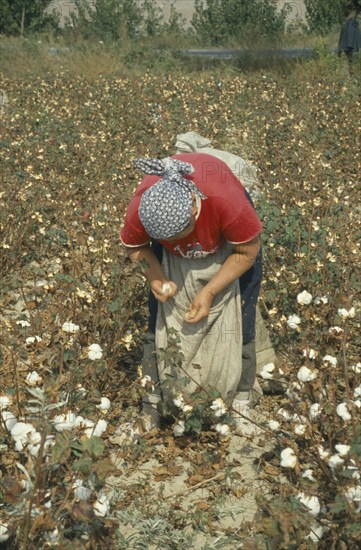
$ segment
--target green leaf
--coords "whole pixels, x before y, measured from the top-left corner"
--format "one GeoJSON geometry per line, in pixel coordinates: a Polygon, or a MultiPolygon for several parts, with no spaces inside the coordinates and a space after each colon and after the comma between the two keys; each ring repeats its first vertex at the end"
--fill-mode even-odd
{"type": "Polygon", "coordinates": [[[95,457],[101,456],[103,454],[105,447],[104,443],[101,438],[100,438],[96,436],[93,436],[83,441],[83,446],[85,450],[95,457]]]}
{"type": "Polygon", "coordinates": [[[89,475],[93,462],[91,458],[89,457],[85,457],[80,459],[73,462],[72,465],[72,469],[75,471],[79,471],[85,475],[89,475]]]}
{"type": "Polygon", "coordinates": [[[202,424],[201,420],[197,417],[195,417],[193,416],[186,421],[185,425],[186,431],[192,430],[195,432],[199,433],[202,429],[202,424]]]}
{"type": "Polygon", "coordinates": [[[112,313],[119,311],[120,307],[120,298],[118,297],[112,302],[108,305],[108,311],[112,313]]]}
{"type": "Polygon", "coordinates": [[[345,511],[345,502],[344,498],[338,495],[333,503],[330,505],[329,510],[333,513],[338,513],[343,511],[344,509],[345,511]]]}
{"type": "Polygon", "coordinates": [[[71,449],[70,444],[66,436],[61,434],[57,434],[54,445],[52,448],[52,455],[51,453],[52,462],[60,464],[67,462],[69,458],[71,453],[71,449]]]}

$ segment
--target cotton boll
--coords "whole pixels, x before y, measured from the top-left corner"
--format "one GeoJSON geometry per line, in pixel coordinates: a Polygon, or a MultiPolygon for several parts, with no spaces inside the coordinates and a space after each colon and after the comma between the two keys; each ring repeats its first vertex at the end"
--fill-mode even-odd
{"type": "Polygon", "coordinates": [[[77,416],[72,412],[70,410],[68,413],[60,415],[55,416],[53,420],[54,425],[55,429],[59,432],[66,431],[70,431],[74,428],[77,416]]]}
{"type": "Polygon", "coordinates": [[[28,449],[31,455],[35,457],[37,456],[40,448],[41,436],[42,435],[38,432],[33,432],[29,434],[28,439],[29,443],[28,444],[28,449]]]}
{"type": "Polygon", "coordinates": [[[35,457],[37,456],[40,448],[40,444],[35,445],[29,444],[28,446],[28,450],[31,455],[35,457]]]}
{"type": "Polygon", "coordinates": [[[317,448],[320,458],[323,459],[327,458],[329,455],[329,451],[328,451],[322,448],[324,447],[318,446],[318,448],[317,448]]]}
{"type": "Polygon", "coordinates": [[[337,326],[333,326],[329,328],[329,333],[334,336],[338,336],[344,332],[344,331],[341,327],[337,326]]]}
{"type": "Polygon", "coordinates": [[[280,463],[281,467],[294,468],[297,462],[297,458],[295,454],[293,449],[289,447],[288,447],[281,451],[281,461],[280,463]]]}
{"type": "Polygon", "coordinates": [[[56,529],[55,529],[51,531],[45,531],[44,534],[44,538],[46,542],[52,545],[56,544],[59,537],[59,532],[57,527],[56,529]]]}
{"type": "MultiPolygon", "coordinates": [[[[354,393],[354,397],[361,397],[361,383],[359,386],[355,388],[354,393]]],[[[1,397],[0,399],[1,401],[1,397]]]]}
{"type": "Polygon", "coordinates": [[[313,380],[317,377],[317,373],[315,371],[311,371],[308,367],[304,366],[302,366],[299,370],[297,374],[297,378],[302,382],[309,382],[313,380]]]}
{"type": "Polygon", "coordinates": [[[259,374],[264,380],[271,379],[273,378],[273,374],[272,374],[275,368],[275,367],[274,363],[268,363],[262,367],[262,369],[259,374]]]}
{"type": "Polygon", "coordinates": [[[300,501],[308,510],[310,514],[316,517],[319,513],[321,508],[319,500],[317,496],[309,496],[302,492],[301,492],[296,495],[296,496],[300,501]]]}
{"type": "Polygon", "coordinates": [[[33,336],[26,338],[25,343],[28,347],[29,346],[35,343],[43,341],[42,340],[42,338],[38,336],[33,336]]]}
{"type": "Polygon", "coordinates": [[[299,303],[301,305],[309,305],[312,301],[312,295],[305,290],[304,291],[298,294],[297,297],[297,303],[299,303]]]}
{"type": "Polygon", "coordinates": [[[222,436],[227,436],[229,433],[230,429],[228,425],[226,424],[224,424],[218,423],[215,428],[216,428],[216,431],[222,436]]]}
{"type": "Polygon", "coordinates": [[[318,353],[312,348],[308,348],[303,350],[303,356],[311,360],[315,359],[316,358],[318,353]]]}
{"type": "Polygon", "coordinates": [[[309,480],[313,482],[317,481],[316,480],[313,474],[313,470],[311,469],[307,469],[302,473],[301,477],[309,480]]]}
{"type": "Polygon", "coordinates": [[[288,421],[292,420],[292,414],[289,413],[286,409],[282,408],[280,408],[277,412],[277,414],[283,418],[284,420],[288,421]]]}
{"type": "Polygon", "coordinates": [[[10,533],[8,529],[8,524],[0,522],[0,542],[5,542],[10,537],[10,533]]]}
{"type": "Polygon", "coordinates": [[[30,386],[34,387],[42,383],[43,381],[42,377],[35,371],[33,371],[27,375],[26,379],[26,383],[30,386]]]}
{"type": "Polygon", "coordinates": [[[184,421],[180,420],[175,424],[173,428],[173,432],[175,437],[179,437],[183,435],[185,431],[185,425],[184,421]]]}
{"type": "Polygon", "coordinates": [[[291,400],[299,401],[302,399],[301,398],[298,394],[298,392],[302,390],[302,388],[300,384],[296,382],[294,382],[287,388],[286,393],[287,397],[291,400]]]}
{"type": "Polygon", "coordinates": [[[104,495],[100,495],[97,500],[93,505],[94,512],[97,517],[105,517],[108,513],[110,508],[110,504],[108,498],[104,495]]]}
{"type": "Polygon", "coordinates": [[[336,468],[344,463],[344,459],[338,454],[334,454],[336,455],[332,455],[329,460],[329,466],[331,469],[335,469],[336,468]]]}
{"type": "Polygon", "coordinates": [[[345,495],[348,501],[358,503],[358,505],[356,511],[358,514],[361,510],[361,486],[356,486],[358,487],[352,487],[346,491],[345,495]]]}
{"type": "Polygon", "coordinates": [[[62,326],[62,331],[71,334],[76,334],[80,329],[79,325],[77,325],[69,321],[66,321],[62,326]]]}
{"type": "Polygon", "coordinates": [[[323,358],[323,362],[328,363],[333,367],[336,367],[337,365],[337,359],[334,357],[330,355],[325,355],[323,358]]]}
{"type": "Polygon", "coordinates": [[[95,429],[93,435],[99,437],[107,430],[107,423],[105,420],[101,419],[99,419],[95,427],[95,429]]]}
{"type": "Polygon", "coordinates": [[[309,411],[309,416],[310,420],[313,420],[317,418],[321,413],[320,409],[320,405],[319,403],[315,403],[311,405],[309,411]]]}
{"type": "Polygon", "coordinates": [[[325,531],[325,528],[321,525],[316,524],[312,524],[310,533],[304,538],[309,539],[312,541],[316,543],[318,543],[322,537],[325,531]]]}
{"type": "Polygon", "coordinates": [[[91,344],[88,348],[88,358],[91,360],[97,360],[101,359],[103,354],[102,349],[98,344],[91,344]]]}
{"type": "Polygon", "coordinates": [[[193,406],[189,405],[185,405],[182,407],[182,411],[185,413],[189,412],[193,410],[193,406]]]}
{"type": "Polygon", "coordinates": [[[347,407],[346,403],[342,403],[337,406],[336,411],[339,417],[340,416],[344,421],[348,421],[352,419],[351,415],[348,410],[347,407]]]}
{"type": "Polygon", "coordinates": [[[306,425],[304,424],[296,424],[294,430],[295,434],[300,436],[305,434],[306,429],[306,425]]]}
{"type": "Polygon", "coordinates": [[[77,415],[75,418],[74,423],[74,427],[77,428],[83,428],[90,427],[94,426],[94,422],[90,420],[86,419],[80,415],[77,415]]]}
{"type": "Polygon", "coordinates": [[[25,446],[30,445],[29,452],[34,456],[36,456],[39,449],[40,445],[37,445],[41,438],[40,434],[37,433],[34,426],[30,423],[18,422],[13,427],[11,430],[11,434],[15,442],[15,451],[19,452],[23,451],[25,446]],[[34,436],[34,434],[38,434],[39,437],[34,436]]]}
{"type": "Polygon", "coordinates": [[[340,456],[346,456],[349,452],[351,448],[351,446],[350,445],[340,444],[336,444],[335,447],[336,450],[340,456]]]}
{"type": "Polygon", "coordinates": [[[110,400],[106,397],[102,397],[98,406],[98,407],[101,411],[105,411],[109,410],[111,404],[110,400]]]}
{"type": "Polygon", "coordinates": [[[221,398],[218,398],[214,400],[210,406],[211,409],[213,410],[216,417],[219,417],[225,414],[226,412],[226,408],[225,404],[221,398]]]}
{"type": "Polygon", "coordinates": [[[353,403],[356,407],[361,408],[361,401],[360,399],[356,399],[358,400],[353,401],[353,403]]]}
{"type": "Polygon", "coordinates": [[[270,420],[268,424],[270,429],[277,432],[280,427],[280,423],[278,421],[274,420],[270,420]]]}
{"type": "Polygon", "coordinates": [[[27,442],[28,438],[31,434],[36,432],[35,427],[31,424],[30,423],[18,422],[19,423],[15,424],[11,430],[11,434],[14,439],[18,439],[24,442],[27,442]]]}
{"type": "Polygon", "coordinates": [[[11,431],[11,430],[17,423],[17,419],[14,415],[14,414],[8,411],[3,411],[1,414],[3,421],[4,422],[7,429],[7,430],[11,431]]]}
{"type": "Polygon", "coordinates": [[[91,496],[91,492],[88,488],[83,486],[83,480],[79,479],[76,479],[73,484],[72,486],[74,489],[74,497],[80,500],[84,500],[87,501],[90,497],[91,496]]]}
{"type": "Polygon", "coordinates": [[[180,394],[179,394],[175,396],[173,400],[174,405],[178,408],[182,408],[184,405],[184,399],[182,395],[180,394]]]}
{"type": "Polygon", "coordinates": [[[30,327],[31,325],[28,321],[24,320],[18,320],[20,321],[16,321],[16,324],[20,326],[22,328],[30,327]]]}
{"type": "Polygon", "coordinates": [[[314,304],[318,306],[319,305],[323,305],[328,303],[328,298],[327,296],[324,296],[320,297],[316,297],[314,301],[314,304]]]}
{"type": "Polygon", "coordinates": [[[100,437],[106,431],[107,427],[107,423],[104,419],[100,419],[95,426],[86,428],[84,432],[87,438],[88,437],[89,438],[93,436],[100,437]]]}
{"type": "Polygon", "coordinates": [[[338,313],[341,317],[345,319],[350,318],[354,318],[356,314],[355,308],[353,307],[352,307],[348,310],[347,310],[344,308],[338,309],[338,313]]]}
{"type": "Polygon", "coordinates": [[[287,320],[287,326],[293,330],[296,330],[301,322],[301,319],[296,315],[290,315],[287,320]]]}
{"type": "Polygon", "coordinates": [[[361,362],[357,363],[357,364],[352,366],[351,368],[356,374],[360,374],[361,372],[361,362]]]}
{"type": "Polygon", "coordinates": [[[0,410],[4,410],[8,408],[11,404],[12,403],[12,399],[10,396],[4,395],[0,395],[0,410]]]}
{"type": "Polygon", "coordinates": [[[173,291],[172,287],[170,283],[164,283],[162,287],[162,294],[168,294],[169,298],[170,297],[173,295],[173,291]]]}

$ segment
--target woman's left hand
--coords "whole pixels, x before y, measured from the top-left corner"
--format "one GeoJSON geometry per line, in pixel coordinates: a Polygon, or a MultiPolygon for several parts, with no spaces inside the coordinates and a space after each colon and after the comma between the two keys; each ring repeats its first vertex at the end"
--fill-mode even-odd
{"type": "Polygon", "coordinates": [[[212,303],[214,296],[210,291],[205,288],[203,288],[197,295],[190,306],[188,312],[185,314],[184,319],[187,322],[193,324],[197,323],[204,318],[208,316],[212,303]]]}

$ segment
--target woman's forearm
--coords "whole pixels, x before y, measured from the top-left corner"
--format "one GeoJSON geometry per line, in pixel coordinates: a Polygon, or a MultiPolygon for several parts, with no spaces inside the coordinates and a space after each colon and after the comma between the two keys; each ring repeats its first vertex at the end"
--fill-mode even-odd
{"type": "Polygon", "coordinates": [[[234,246],[233,251],[219,270],[207,284],[204,288],[210,292],[214,296],[223,290],[249,270],[255,262],[258,253],[260,249],[260,238],[258,237],[249,242],[234,246]]]}
{"type": "Polygon", "coordinates": [[[127,252],[129,257],[132,262],[143,261],[146,263],[146,268],[144,274],[148,282],[150,283],[155,280],[165,280],[166,278],[162,268],[153,251],[150,246],[141,246],[143,247],[131,248],[127,248],[127,252]]]}

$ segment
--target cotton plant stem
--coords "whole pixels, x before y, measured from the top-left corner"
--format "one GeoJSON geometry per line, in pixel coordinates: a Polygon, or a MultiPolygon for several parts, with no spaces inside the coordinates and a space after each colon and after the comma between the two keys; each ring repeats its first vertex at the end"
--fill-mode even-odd
{"type": "Polygon", "coordinates": [[[30,499],[27,513],[25,518],[24,535],[24,539],[23,546],[22,550],[27,550],[28,546],[29,539],[31,518],[31,514],[35,499],[36,494],[41,484],[43,478],[42,473],[42,462],[45,442],[46,438],[46,434],[45,429],[42,434],[39,450],[36,458],[35,469],[35,479],[34,484],[32,490],[32,494],[30,499]]]}
{"type": "MultiPolygon", "coordinates": [[[[237,413],[240,417],[245,419],[264,431],[264,432],[271,433],[274,437],[274,433],[269,430],[268,429],[263,427],[255,421],[251,419],[245,415],[241,413],[234,408],[233,407],[229,407],[229,411],[231,411],[237,413]]],[[[181,365],[178,365],[180,369],[184,372],[197,387],[201,389],[206,393],[208,397],[212,397],[208,391],[207,389],[202,386],[196,381],[194,379],[181,365]]]]}
{"type": "MultiPolygon", "coordinates": [[[[347,337],[346,330],[345,330],[343,334],[342,349],[343,359],[344,375],[346,383],[346,393],[348,402],[352,401],[352,397],[349,384],[349,376],[347,366],[346,342],[346,335],[347,337]]],[[[353,435],[355,436],[356,434],[356,430],[355,415],[353,414],[352,413],[351,418],[353,435]]]]}

